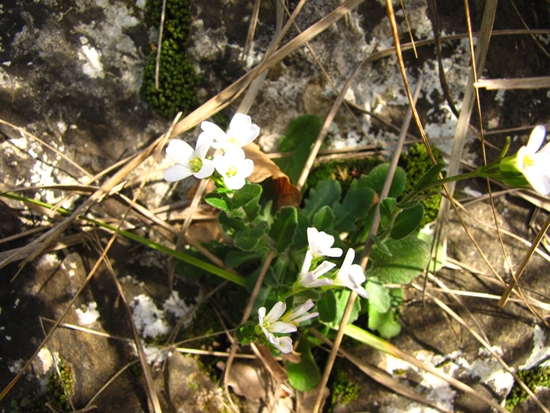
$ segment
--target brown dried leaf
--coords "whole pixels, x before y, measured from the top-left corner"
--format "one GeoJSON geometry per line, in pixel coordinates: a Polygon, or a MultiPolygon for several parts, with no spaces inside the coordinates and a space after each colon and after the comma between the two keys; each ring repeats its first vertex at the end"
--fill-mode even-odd
{"type": "Polygon", "coordinates": [[[301,194],[298,188],[291,184],[289,177],[281,171],[279,167],[269,158],[263,153],[258,145],[253,142],[243,148],[245,152],[246,157],[254,161],[255,166],[253,174],[249,178],[250,181],[255,183],[264,182],[268,189],[274,191],[277,201],[277,208],[279,209],[284,206],[298,206],[301,201],[301,194]],[[269,177],[272,180],[266,181],[269,177]]]}
{"type": "Polygon", "coordinates": [[[227,383],[237,395],[246,397],[248,400],[255,401],[262,400],[265,402],[267,398],[267,392],[269,381],[269,376],[267,372],[263,367],[262,363],[258,361],[237,361],[232,363],[231,367],[227,373],[227,383]]]}

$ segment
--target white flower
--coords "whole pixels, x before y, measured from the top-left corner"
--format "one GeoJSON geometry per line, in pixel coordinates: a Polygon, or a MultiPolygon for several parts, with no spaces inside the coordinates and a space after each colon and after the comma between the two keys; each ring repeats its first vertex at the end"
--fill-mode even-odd
{"type": "Polygon", "coordinates": [[[286,336],[281,337],[277,337],[273,335],[271,335],[267,338],[270,342],[272,344],[281,352],[286,354],[292,352],[293,349],[292,340],[290,337],[286,336]]]}
{"type": "Polygon", "coordinates": [[[242,188],[245,184],[245,179],[253,173],[254,169],[254,165],[253,161],[249,159],[245,159],[245,153],[241,148],[235,147],[227,147],[224,156],[218,156],[214,157],[215,168],[220,174],[224,180],[225,185],[230,189],[235,190],[242,188]]]}
{"type": "Polygon", "coordinates": [[[252,124],[250,116],[240,113],[236,113],[230,123],[229,129],[226,134],[221,128],[211,122],[205,121],[201,123],[202,134],[212,137],[215,141],[212,146],[217,149],[225,149],[230,146],[242,147],[250,143],[259,135],[260,129],[257,125],[252,124]]]}
{"type": "Polygon", "coordinates": [[[352,264],[355,257],[355,251],[352,249],[348,249],[343,263],[334,281],[334,285],[338,285],[343,286],[355,291],[359,295],[364,298],[368,298],[368,293],[361,285],[367,280],[360,265],[352,264]]]}
{"type": "Polygon", "coordinates": [[[188,143],[178,139],[175,139],[169,142],[166,153],[179,164],[167,169],[164,173],[164,179],[169,182],[174,182],[188,177],[193,174],[196,178],[203,179],[208,177],[214,172],[214,165],[213,161],[205,158],[212,142],[212,137],[200,135],[197,142],[195,151],[188,143]]]}
{"type": "Polygon", "coordinates": [[[516,166],[529,182],[534,189],[539,193],[546,196],[550,191],[550,143],[545,145],[542,149],[540,149],[545,140],[546,132],[546,128],[542,125],[538,125],[532,131],[527,145],[520,148],[517,154],[516,166]]]}
{"type": "Polygon", "coordinates": [[[294,324],[296,327],[299,323],[318,316],[320,314],[317,312],[306,314],[314,305],[313,301],[309,298],[307,301],[283,315],[281,318],[282,321],[294,324]]]}
{"type": "Polygon", "coordinates": [[[342,249],[338,248],[332,248],[334,241],[334,237],[324,232],[319,232],[315,227],[311,227],[307,229],[307,236],[310,250],[314,258],[317,258],[322,256],[335,257],[340,257],[343,253],[342,249]]]}
{"type": "Polygon", "coordinates": [[[297,331],[296,325],[287,322],[279,321],[286,309],[286,304],[283,302],[277,302],[266,316],[266,307],[261,307],[258,311],[259,325],[269,342],[275,346],[279,350],[284,353],[288,353],[292,351],[292,339],[289,337],[277,337],[272,333],[289,333],[297,331]]]}
{"type": "Polygon", "coordinates": [[[298,279],[298,284],[306,288],[314,288],[329,285],[334,282],[328,278],[318,279],[323,275],[332,269],[336,264],[326,261],[322,262],[319,266],[312,271],[310,269],[313,258],[311,251],[307,250],[305,258],[298,279]]]}

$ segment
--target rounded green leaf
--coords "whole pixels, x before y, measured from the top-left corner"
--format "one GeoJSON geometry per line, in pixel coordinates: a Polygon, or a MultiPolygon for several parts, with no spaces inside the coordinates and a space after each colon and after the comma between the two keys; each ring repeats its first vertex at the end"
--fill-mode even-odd
{"type": "Polygon", "coordinates": [[[302,339],[297,350],[301,355],[301,362],[297,364],[293,363],[288,363],[286,368],[287,370],[289,382],[296,390],[304,392],[314,389],[319,382],[321,376],[319,367],[317,365],[310,350],[308,341],[306,339],[302,339]]]}
{"type": "Polygon", "coordinates": [[[394,239],[398,240],[404,238],[416,230],[422,221],[424,214],[424,208],[422,204],[419,204],[411,208],[403,210],[397,217],[394,223],[394,225],[391,231],[390,236],[394,239]]]}

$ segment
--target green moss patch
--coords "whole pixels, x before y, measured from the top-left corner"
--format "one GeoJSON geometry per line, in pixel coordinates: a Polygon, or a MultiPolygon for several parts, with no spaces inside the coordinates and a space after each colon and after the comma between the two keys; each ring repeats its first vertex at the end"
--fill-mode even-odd
{"type": "MultiPolygon", "coordinates": [[[[188,60],[186,51],[191,21],[190,2],[186,0],[167,0],[159,69],[159,89],[155,85],[156,47],[151,53],[144,69],[143,81],[140,90],[140,96],[157,112],[164,117],[172,119],[179,111],[186,113],[196,106],[197,100],[196,96],[198,87],[200,83],[200,76],[197,75],[193,66],[188,60]]],[[[162,5],[162,0],[148,0],[146,7],[146,20],[154,27],[159,28],[162,5]]]]}

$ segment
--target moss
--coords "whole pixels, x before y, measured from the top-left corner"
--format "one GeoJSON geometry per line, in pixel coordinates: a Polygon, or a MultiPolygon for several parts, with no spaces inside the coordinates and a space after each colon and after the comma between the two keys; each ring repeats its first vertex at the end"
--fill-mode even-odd
{"type": "MultiPolygon", "coordinates": [[[[545,387],[550,388],[550,367],[540,367],[530,370],[521,370],[517,372],[518,377],[536,394],[537,387],[545,387]]],[[[516,382],[507,397],[506,402],[506,409],[512,411],[515,406],[525,400],[529,397],[526,391],[516,382]]]]}
{"type": "Polygon", "coordinates": [[[331,403],[333,407],[337,403],[345,405],[357,399],[359,392],[359,388],[358,384],[350,380],[348,376],[341,367],[336,369],[336,376],[332,385],[331,394],[332,394],[331,403]]]}
{"type": "MultiPolygon", "coordinates": [[[[195,106],[197,101],[196,94],[200,81],[200,76],[197,75],[193,66],[188,60],[186,50],[191,20],[190,3],[185,0],[167,0],[159,70],[159,90],[155,86],[156,49],[152,51],[144,70],[143,79],[139,94],[156,112],[167,118],[173,118],[179,111],[187,112],[195,106]]],[[[158,28],[162,6],[162,0],[148,0],[146,8],[146,20],[152,25],[158,28]]]]}
{"type": "Polygon", "coordinates": [[[70,396],[74,393],[74,388],[72,374],[72,370],[65,360],[62,359],[58,364],[59,375],[57,372],[53,372],[48,378],[47,391],[50,404],[57,409],[63,411],[72,411],[69,401],[70,396]]]}
{"type": "MultiPolygon", "coordinates": [[[[425,145],[421,143],[411,145],[407,154],[403,153],[398,164],[407,172],[407,180],[404,194],[409,193],[424,174],[430,169],[433,164],[430,159],[425,145]]],[[[434,221],[437,217],[442,196],[439,194],[428,196],[421,200],[425,210],[424,217],[420,225],[421,228],[428,223],[434,221]]],[[[440,151],[436,148],[431,148],[437,162],[443,161],[440,151]]]]}

